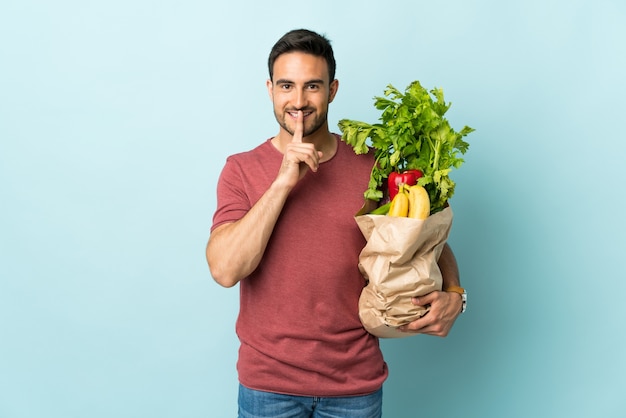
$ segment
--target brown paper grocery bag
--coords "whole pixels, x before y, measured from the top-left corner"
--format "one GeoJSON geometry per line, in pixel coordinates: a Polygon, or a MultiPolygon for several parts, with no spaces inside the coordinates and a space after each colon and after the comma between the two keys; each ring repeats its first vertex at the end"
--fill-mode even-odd
{"type": "Polygon", "coordinates": [[[413,305],[411,298],[442,289],[442,277],[437,262],[450,232],[453,215],[449,206],[443,210],[430,216],[426,220],[380,215],[359,215],[355,217],[357,223],[367,241],[359,257],[359,269],[368,281],[361,294],[359,302],[359,316],[366,330],[376,336],[383,338],[398,338],[416,335],[399,331],[397,327],[407,324],[426,314],[428,308],[413,305]]]}

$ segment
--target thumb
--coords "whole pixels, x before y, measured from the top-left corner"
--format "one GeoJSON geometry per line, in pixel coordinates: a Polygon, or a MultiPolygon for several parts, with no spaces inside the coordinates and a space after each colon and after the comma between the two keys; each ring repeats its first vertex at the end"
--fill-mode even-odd
{"type": "Polygon", "coordinates": [[[292,142],[301,143],[302,143],[303,134],[304,130],[304,120],[303,111],[298,109],[294,133],[292,138],[292,142]]]}

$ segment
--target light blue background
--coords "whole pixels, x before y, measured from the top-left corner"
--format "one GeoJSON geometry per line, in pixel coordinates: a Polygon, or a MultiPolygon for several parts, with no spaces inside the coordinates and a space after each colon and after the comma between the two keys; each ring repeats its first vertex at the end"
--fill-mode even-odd
{"type": "Polygon", "coordinates": [[[235,417],[237,340],[233,331],[239,291],[220,288],[211,278],[203,256],[215,203],[215,185],[226,155],[250,148],[278,132],[265,87],[267,53],[285,31],[302,26],[327,34],[334,44],[341,88],[330,112],[331,128],[343,117],[374,122],[379,115],[371,104],[389,82],[400,88],[417,79],[428,87],[442,87],[453,105],[448,115],[453,127],[474,126],[465,165],[453,174],[457,184],[452,242],[470,298],[469,308],[446,339],[423,336],[381,342],[392,373],[385,387],[385,417],[626,417],[625,307],[624,136],[626,53],[626,7],[623,1],[340,1],[294,2],[166,0],[53,1],[2,0],[0,16],[0,418],[235,417]]]}

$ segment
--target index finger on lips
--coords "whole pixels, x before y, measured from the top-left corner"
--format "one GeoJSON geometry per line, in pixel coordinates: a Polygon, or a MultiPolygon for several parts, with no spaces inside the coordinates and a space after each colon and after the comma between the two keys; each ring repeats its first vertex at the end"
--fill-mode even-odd
{"type": "Polygon", "coordinates": [[[303,134],[304,130],[304,120],[303,112],[302,110],[298,110],[292,142],[302,143],[303,134]]]}

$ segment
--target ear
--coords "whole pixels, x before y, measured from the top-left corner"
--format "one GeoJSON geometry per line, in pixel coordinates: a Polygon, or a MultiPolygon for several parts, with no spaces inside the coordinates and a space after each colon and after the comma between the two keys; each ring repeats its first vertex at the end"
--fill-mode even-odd
{"type": "Polygon", "coordinates": [[[267,79],[266,84],[266,85],[270,99],[271,100],[273,101],[273,84],[271,79],[267,79]]]}
{"type": "Polygon", "coordinates": [[[335,79],[330,83],[329,90],[329,103],[331,103],[334,99],[338,89],[339,85],[339,81],[336,79],[335,79]]]}

